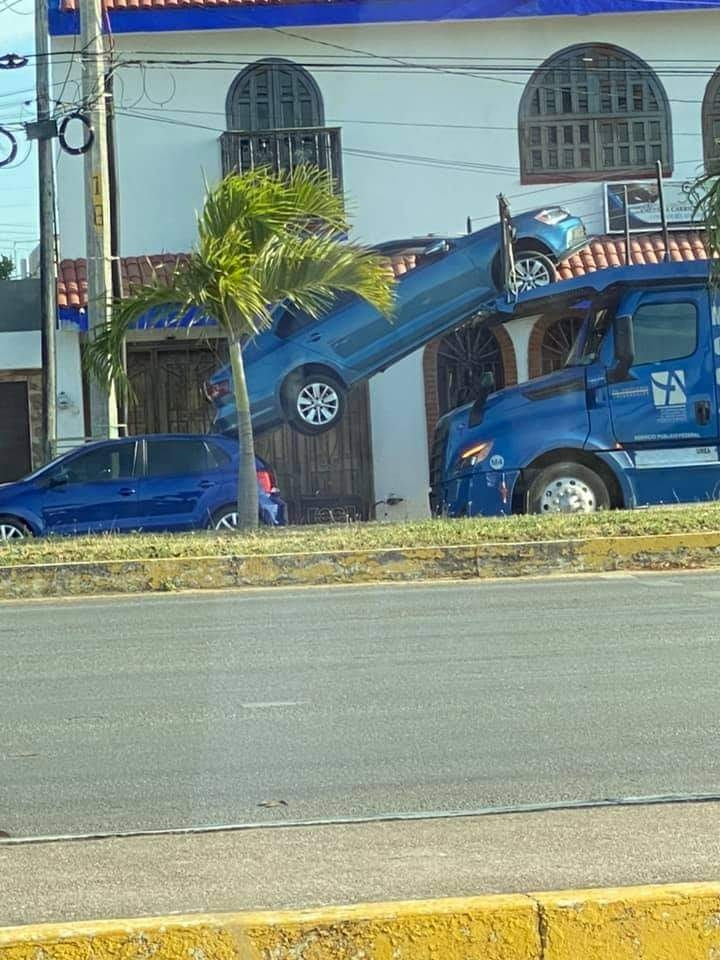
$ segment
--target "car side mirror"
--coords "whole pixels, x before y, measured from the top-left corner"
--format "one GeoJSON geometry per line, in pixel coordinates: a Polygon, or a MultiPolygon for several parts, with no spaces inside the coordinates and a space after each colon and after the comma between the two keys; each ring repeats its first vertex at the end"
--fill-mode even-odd
{"type": "Polygon", "coordinates": [[[48,488],[54,488],[64,486],[69,482],[70,476],[66,470],[56,472],[48,481],[48,488]]]}
{"type": "Polygon", "coordinates": [[[487,371],[482,374],[478,394],[469,413],[468,426],[477,426],[482,422],[483,418],[485,404],[488,396],[496,390],[495,378],[492,371],[487,371]]]}
{"type": "Polygon", "coordinates": [[[439,254],[444,254],[448,252],[450,248],[448,241],[444,239],[441,239],[430,245],[425,251],[425,256],[431,256],[439,254]]]}
{"type": "Polygon", "coordinates": [[[608,373],[608,381],[613,382],[618,382],[626,379],[635,357],[635,349],[632,317],[628,315],[618,315],[613,319],[614,363],[608,373]]]}

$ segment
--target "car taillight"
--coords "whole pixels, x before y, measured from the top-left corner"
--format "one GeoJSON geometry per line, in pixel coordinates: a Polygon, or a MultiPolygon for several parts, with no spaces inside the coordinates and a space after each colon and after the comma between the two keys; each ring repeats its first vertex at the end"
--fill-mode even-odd
{"type": "Polygon", "coordinates": [[[223,380],[216,383],[205,382],[205,395],[209,401],[214,401],[230,393],[230,380],[223,380]]]}
{"type": "Polygon", "coordinates": [[[270,494],[275,488],[275,479],[271,471],[267,468],[257,469],[257,476],[260,487],[265,493],[270,494]]]}

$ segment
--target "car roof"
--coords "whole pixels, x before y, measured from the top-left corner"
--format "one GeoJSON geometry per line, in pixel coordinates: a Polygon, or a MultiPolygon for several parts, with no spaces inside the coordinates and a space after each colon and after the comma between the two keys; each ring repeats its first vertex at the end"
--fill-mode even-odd
{"type": "Polygon", "coordinates": [[[89,449],[98,448],[108,444],[147,440],[162,440],[189,439],[219,441],[223,443],[237,444],[237,439],[219,434],[187,433],[157,433],[155,434],[140,434],[129,436],[89,441],[66,452],[70,453],[80,449],[89,449]]]}

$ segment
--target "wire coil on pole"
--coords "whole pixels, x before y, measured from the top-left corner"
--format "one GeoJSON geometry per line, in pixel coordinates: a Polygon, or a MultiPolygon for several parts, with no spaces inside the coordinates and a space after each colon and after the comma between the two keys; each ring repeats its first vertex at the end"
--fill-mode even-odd
{"type": "Polygon", "coordinates": [[[12,132],[0,126],[0,168],[10,164],[15,160],[18,151],[17,140],[12,132]],[[8,141],[9,145],[9,151],[6,156],[2,157],[2,140],[8,141]]]}
{"type": "Polygon", "coordinates": [[[88,152],[94,141],[95,135],[93,128],[88,117],[77,110],[63,118],[58,128],[58,138],[61,148],[68,154],[77,156],[82,155],[88,152]],[[69,124],[74,120],[80,121],[84,128],[86,134],[84,142],[81,146],[77,147],[70,146],[67,141],[66,135],[69,124]]]}

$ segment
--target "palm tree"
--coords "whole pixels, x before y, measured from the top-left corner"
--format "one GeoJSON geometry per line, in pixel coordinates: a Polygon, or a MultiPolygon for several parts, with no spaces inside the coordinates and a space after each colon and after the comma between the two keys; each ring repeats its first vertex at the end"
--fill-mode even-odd
{"type": "MultiPolygon", "coordinates": [[[[720,177],[717,170],[698,177],[692,186],[690,194],[695,203],[694,214],[696,218],[701,219],[704,223],[708,238],[708,252],[710,257],[720,257],[720,177]]],[[[717,265],[713,264],[713,276],[717,278],[717,265]]]]}
{"type": "Polygon", "coordinates": [[[356,293],[388,317],[392,312],[393,281],[382,258],[370,251],[338,239],[349,231],[343,198],[337,194],[327,173],[301,166],[291,173],[277,175],[263,168],[242,175],[230,174],[208,193],[198,221],[198,241],[188,258],[178,264],[168,284],[156,275],[150,283],[133,289],[128,298],[116,304],[108,327],[87,346],[84,362],[92,375],[105,384],[115,383],[118,391],[126,396],[132,393],[121,361],[126,332],[145,316],[174,325],[192,310],[214,319],[228,340],[237,411],[240,452],[238,487],[238,527],[246,529],[258,525],[258,503],[253,435],[241,343],[269,326],[271,306],[284,300],[315,317],[329,308],[338,292],[356,293]]]}

